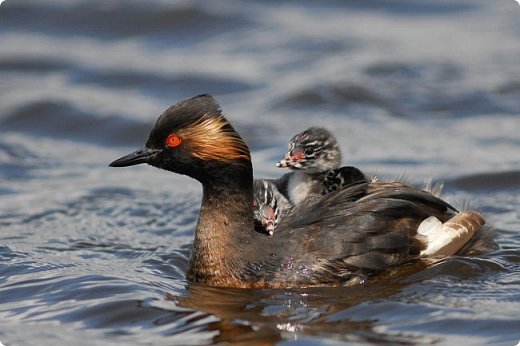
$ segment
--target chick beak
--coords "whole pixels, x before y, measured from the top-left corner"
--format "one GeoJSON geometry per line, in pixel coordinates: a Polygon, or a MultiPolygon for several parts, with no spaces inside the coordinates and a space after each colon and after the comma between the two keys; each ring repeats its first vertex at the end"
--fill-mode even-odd
{"type": "Polygon", "coordinates": [[[155,149],[143,148],[136,151],[132,153],[122,157],[114,161],[109,164],[110,167],[125,167],[144,163],[148,163],[160,150],[155,149]]]}
{"type": "Polygon", "coordinates": [[[289,166],[289,161],[291,161],[290,156],[286,155],[284,159],[281,160],[276,163],[276,166],[280,168],[285,168],[289,166]]]}
{"type": "Polygon", "coordinates": [[[269,222],[266,226],[265,228],[269,235],[272,236],[274,233],[274,228],[275,228],[273,223],[271,222],[269,222]]]}
{"type": "Polygon", "coordinates": [[[303,152],[298,152],[293,153],[291,152],[286,153],[285,157],[281,160],[276,163],[276,166],[282,168],[293,167],[301,160],[305,158],[305,156],[303,152]]]}

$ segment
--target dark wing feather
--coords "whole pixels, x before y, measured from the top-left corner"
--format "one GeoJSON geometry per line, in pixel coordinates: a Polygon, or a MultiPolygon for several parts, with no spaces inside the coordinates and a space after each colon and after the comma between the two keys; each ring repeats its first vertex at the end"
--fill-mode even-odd
{"type": "Polygon", "coordinates": [[[286,275],[292,275],[305,285],[322,284],[326,282],[342,285],[384,270],[418,256],[425,245],[417,234],[417,228],[422,221],[432,215],[442,221],[452,218],[454,207],[424,191],[398,183],[360,183],[345,187],[337,192],[320,197],[318,201],[297,206],[285,215],[273,237],[284,237],[285,241],[274,243],[283,244],[284,248],[276,251],[293,251],[290,268],[285,272],[283,280],[287,279],[286,275]]]}

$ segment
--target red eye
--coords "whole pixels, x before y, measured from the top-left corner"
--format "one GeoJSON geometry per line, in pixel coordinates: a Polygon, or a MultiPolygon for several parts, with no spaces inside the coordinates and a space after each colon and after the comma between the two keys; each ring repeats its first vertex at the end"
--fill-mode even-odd
{"type": "Polygon", "coordinates": [[[173,133],[169,135],[168,136],[166,139],[166,145],[171,148],[173,148],[179,146],[182,142],[182,141],[181,137],[174,133],[173,133]]]}

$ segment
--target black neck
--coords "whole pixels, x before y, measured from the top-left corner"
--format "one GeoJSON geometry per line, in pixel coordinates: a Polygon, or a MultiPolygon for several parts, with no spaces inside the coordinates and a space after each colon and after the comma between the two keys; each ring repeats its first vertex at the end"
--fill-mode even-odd
{"type": "Polygon", "coordinates": [[[222,282],[234,277],[233,268],[236,263],[236,258],[240,257],[249,246],[255,246],[250,241],[244,242],[243,239],[250,239],[250,234],[254,232],[253,219],[253,179],[251,163],[247,161],[213,170],[202,180],[203,186],[203,196],[188,273],[188,278],[193,281],[204,282],[211,285],[220,286],[222,282]],[[210,174],[216,171],[220,172],[217,174],[210,174]]]}

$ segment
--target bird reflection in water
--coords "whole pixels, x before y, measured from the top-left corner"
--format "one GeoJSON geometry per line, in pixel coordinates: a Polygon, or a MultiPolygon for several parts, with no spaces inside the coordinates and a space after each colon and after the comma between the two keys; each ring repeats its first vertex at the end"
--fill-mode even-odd
{"type": "MultiPolygon", "coordinates": [[[[206,323],[205,330],[209,332],[216,332],[212,339],[214,343],[231,343],[235,345],[273,345],[283,339],[288,340],[287,334],[294,334],[294,339],[309,338],[329,333],[333,334],[340,333],[346,341],[368,342],[376,340],[381,341],[404,343],[417,342],[418,335],[407,336],[388,334],[374,330],[377,320],[373,319],[353,320],[348,310],[360,304],[373,302],[400,293],[402,289],[413,283],[412,275],[430,266],[434,261],[418,260],[390,270],[362,285],[362,290],[359,286],[347,287],[330,287],[287,289],[250,289],[216,288],[192,283],[188,284],[186,295],[166,294],[166,299],[174,302],[177,306],[195,311],[203,311],[208,315],[198,315],[198,320],[213,316],[219,320],[206,323]]],[[[194,323],[193,319],[188,323],[194,323]]]]}

